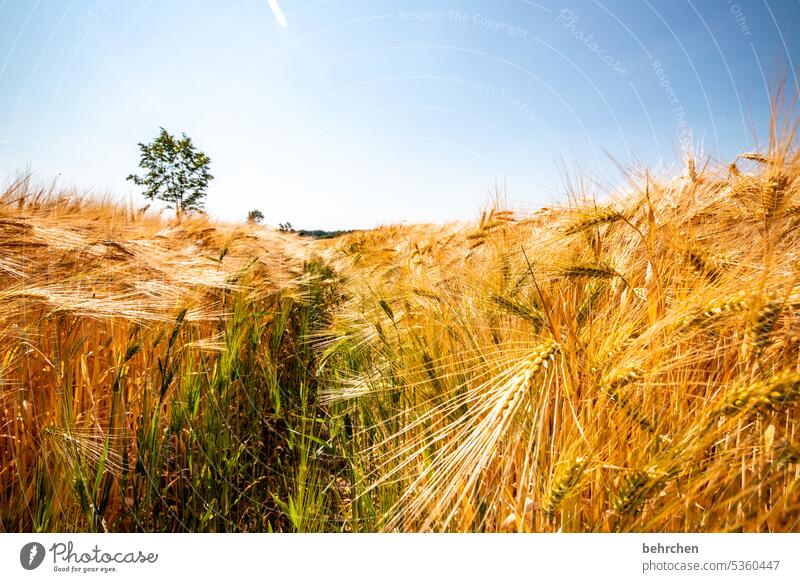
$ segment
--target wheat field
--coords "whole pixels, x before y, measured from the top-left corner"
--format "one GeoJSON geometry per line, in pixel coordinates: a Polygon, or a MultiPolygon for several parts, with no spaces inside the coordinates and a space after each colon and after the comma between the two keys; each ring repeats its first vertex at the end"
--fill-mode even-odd
{"type": "Polygon", "coordinates": [[[389,226],[317,241],[255,225],[216,223],[202,216],[173,220],[117,202],[35,187],[29,178],[15,181],[0,198],[0,531],[25,531],[787,532],[799,530],[800,507],[800,168],[795,119],[775,113],[764,146],[724,162],[692,153],[681,170],[665,177],[627,168],[625,189],[596,196],[579,186],[556,208],[517,212],[497,200],[475,222],[389,226]]]}

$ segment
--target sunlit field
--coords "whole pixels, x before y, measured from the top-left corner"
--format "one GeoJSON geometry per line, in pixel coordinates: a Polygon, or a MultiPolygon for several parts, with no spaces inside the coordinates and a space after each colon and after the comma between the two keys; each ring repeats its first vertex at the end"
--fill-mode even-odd
{"type": "Polygon", "coordinates": [[[526,213],[507,207],[500,195],[474,222],[391,226],[318,240],[253,224],[216,223],[200,215],[173,216],[65,191],[42,190],[29,179],[15,181],[0,197],[0,531],[147,531],[780,532],[797,531],[800,517],[800,168],[794,119],[775,114],[770,139],[730,161],[688,154],[680,171],[662,175],[625,167],[626,188],[608,193],[577,180],[559,205],[526,213]]]}

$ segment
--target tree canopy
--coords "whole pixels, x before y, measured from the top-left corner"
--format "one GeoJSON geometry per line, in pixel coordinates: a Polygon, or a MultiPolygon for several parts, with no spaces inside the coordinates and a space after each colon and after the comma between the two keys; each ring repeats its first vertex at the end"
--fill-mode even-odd
{"type": "Polygon", "coordinates": [[[186,211],[203,209],[208,184],[213,178],[209,171],[210,159],[206,154],[197,150],[191,139],[184,133],[179,140],[162,127],[158,136],[149,144],[139,143],[140,155],[139,167],[145,171],[143,175],[130,174],[127,179],[145,188],[143,195],[149,199],[157,199],[166,203],[169,208],[174,208],[178,215],[186,211]]]}
{"type": "Polygon", "coordinates": [[[257,209],[249,211],[247,217],[247,221],[253,223],[260,223],[265,217],[263,213],[257,209]]]}

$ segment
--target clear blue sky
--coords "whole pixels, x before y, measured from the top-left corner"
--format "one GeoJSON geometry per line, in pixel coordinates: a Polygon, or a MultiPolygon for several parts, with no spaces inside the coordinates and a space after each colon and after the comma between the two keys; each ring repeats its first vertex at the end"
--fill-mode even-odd
{"type": "Polygon", "coordinates": [[[39,179],[139,200],[138,189],[124,177],[137,169],[138,141],[150,141],[162,125],[173,133],[187,132],[211,158],[214,176],[206,209],[217,218],[240,220],[250,208],[261,208],[270,223],[288,221],[305,228],[367,227],[397,221],[436,221],[474,217],[496,184],[506,188],[511,202],[524,207],[552,204],[563,189],[559,161],[608,185],[620,180],[608,154],[623,163],[668,169],[675,166],[689,131],[696,149],[725,160],[754,146],[752,124],[764,136],[768,107],[767,86],[783,68],[793,89],[800,60],[800,0],[714,0],[490,1],[276,0],[287,25],[282,27],[267,0],[0,0],[0,178],[6,180],[30,165],[39,179]]]}

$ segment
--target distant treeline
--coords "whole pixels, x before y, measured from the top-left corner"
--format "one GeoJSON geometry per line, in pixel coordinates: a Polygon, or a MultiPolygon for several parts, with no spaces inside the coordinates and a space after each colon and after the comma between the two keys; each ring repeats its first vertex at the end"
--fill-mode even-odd
{"type": "Polygon", "coordinates": [[[319,230],[305,230],[301,229],[296,231],[300,236],[303,236],[318,239],[329,239],[334,238],[354,232],[354,230],[337,230],[333,231],[319,230]]]}

